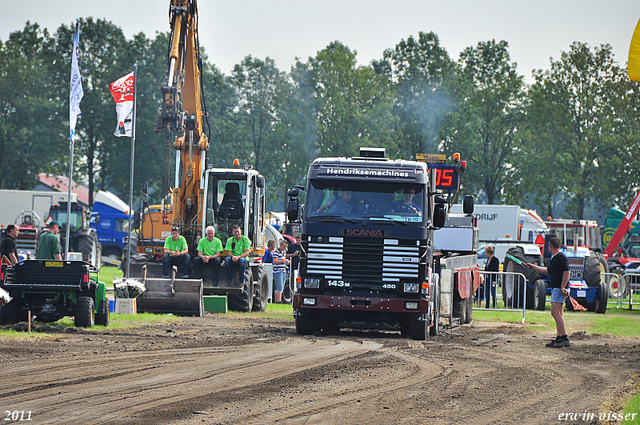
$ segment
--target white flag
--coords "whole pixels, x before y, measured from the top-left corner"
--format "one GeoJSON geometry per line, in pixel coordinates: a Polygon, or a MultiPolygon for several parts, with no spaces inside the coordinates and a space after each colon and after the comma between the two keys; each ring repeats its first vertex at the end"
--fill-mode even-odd
{"type": "Polygon", "coordinates": [[[80,107],[80,103],[83,97],[83,92],[80,73],[78,67],[78,55],[79,33],[79,25],[77,22],[76,27],[76,32],[74,38],[74,43],[72,59],[72,63],[70,83],[70,134],[72,139],[75,133],[75,129],[78,115],[81,114],[80,107]]]}
{"type": "Polygon", "coordinates": [[[133,71],[123,77],[110,84],[109,88],[113,96],[116,103],[117,125],[114,134],[118,137],[132,137],[132,125],[134,101],[134,88],[135,84],[133,71]]]}

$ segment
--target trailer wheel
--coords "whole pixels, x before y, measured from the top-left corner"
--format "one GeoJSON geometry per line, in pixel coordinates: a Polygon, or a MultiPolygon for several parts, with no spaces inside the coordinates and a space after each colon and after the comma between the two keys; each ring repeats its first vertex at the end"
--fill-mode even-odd
{"type": "Polygon", "coordinates": [[[258,267],[257,285],[256,285],[252,309],[254,311],[265,311],[267,306],[268,298],[268,277],[264,267],[261,263],[258,267]]]}
{"type": "Polygon", "coordinates": [[[90,327],[94,326],[95,322],[95,315],[94,310],[95,306],[93,298],[86,296],[80,296],[77,300],[75,307],[75,312],[74,325],[77,327],[90,327]]]}
{"type": "Polygon", "coordinates": [[[95,324],[102,326],[108,326],[110,318],[109,299],[105,299],[100,301],[98,308],[98,312],[95,316],[95,324]]]}
{"type": "Polygon", "coordinates": [[[228,294],[228,308],[233,311],[248,312],[252,311],[254,295],[254,291],[252,290],[253,284],[252,271],[250,265],[247,265],[245,270],[242,293],[240,294],[228,294]]]}
{"type": "Polygon", "coordinates": [[[17,301],[14,297],[11,301],[0,308],[0,324],[4,325],[17,323],[17,301]]]}
{"type": "Polygon", "coordinates": [[[606,311],[607,303],[608,297],[609,299],[608,286],[603,282],[598,282],[598,294],[594,302],[594,306],[593,311],[600,314],[604,314],[606,311]]]}
{"type": "MultiPolygon", "coordinates": [[[[439,331],[440,313],[440,295],[439,286],[436,282],[434,285],[434,291],[432,295],[433,306],[432,307],[433,311],[432,312],[432,319],[430,323],[429,332],[429,336],[437,336],[439,331]]],[[[470,303],[473,304],[473,301],[470,303]]]]}
{"type": "Polygon", "coordinates": [[[467,324],[471,323],[473,319],[472,320],[473,312],[473,307],[474,299],[473,295],[470,295],[470,297],[464,300],[463,300],[466,304],[465,309],[466,307],[466,311],[464,323],[467,324]]]}
{"type": "Polygon", "coordinates": [[[546,309],[546,283],[543,279],[538,279],[535,283],[533,299],[534,301],[534,309],[542,311],[546,309]]]}
{"type": "Polygon", "coordinates": [[[419,313],[410,313],[410,337],[414,340],[426,340],[429,334],[429,325],[428,315],[423,314],[419,313]]]}
{"type": "Polygon", "coordinates": [[[298,309],[295,320],[296,332],[300,335],[311,335],[315,333],[319,328],[320,321],[316,312],[310,309],[298,309]]]}
{"type": "Polygon", "coordinates": [[[616,274],[616,276],[609,278],[608,281],[609,294],[610,298],[617,299],[619,295],[622,298],[626,298],[628,295],[627,287],[627,283],[623,276],[624,276],[624,272],[623,268],[619,266],[615,266],[610,269],[610,272],[616,274]]]}

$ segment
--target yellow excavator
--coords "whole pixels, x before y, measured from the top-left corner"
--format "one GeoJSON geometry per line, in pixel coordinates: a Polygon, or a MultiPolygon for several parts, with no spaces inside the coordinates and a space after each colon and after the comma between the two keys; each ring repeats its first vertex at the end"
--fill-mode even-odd
{"type": "Polygon", "coordinates": [[[165,134],[166,157],[164,187],[166,193],[161,204],[151,206],[147,204],[146,184],[143,190],[143,202],[136,241],[132,238],[131,245],[137,247],[130,266],[130,278],[142,279],[147,289],[137,300],[138,311],[202,316],[203,312],[203,295],[227,295],[230,309],[242,311],[264,311],[269,296],[270,286],[265,268],[260,261],[264,252],[265,232],[272,231],[264,224],[265,194],[265,179],[249,166],[215,170],[206,166],[206,155],[209,148],[209,140],[204,131],[208,123],[202,83],[202,62],[198,38],[198,13],[196,0],[171,0],[169,13],[171,29],[166,85],[162,86],[162,102],[157,118],[156,131],[165,134]],[[229,280],[224,265],[216,281],[213,276],[206,276],[202,279],[183,279],[177,277],[190,274],[188,270],[173,271],[169,278],[163,278],[161,262],[165,237],[170,237],[172,228],[178,228],[187,241],[192,259],[197,253],[196,248],[206,226],[214,226],[223,246],[232,233],[232,225],[240,225],[243,234],[252,241],[252,249],[245,275],[229,280]],[[172,147],[176,153],[175,185],[169,188],[170,154],[172,147]]]}

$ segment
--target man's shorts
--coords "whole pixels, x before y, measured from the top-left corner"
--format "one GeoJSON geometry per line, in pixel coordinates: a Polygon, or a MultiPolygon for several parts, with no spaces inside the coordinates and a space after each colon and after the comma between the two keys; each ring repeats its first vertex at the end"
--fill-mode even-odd
{"type": "Polygon", "coordinates": [[[274,290],[277,291],[283,291],[286,277],[286,272],[278,272],[273,274],[273,278],[274,290]]]}
{"type": "Polygon", "coordinates": [[[567,296],[563,295],[560,288],[553,288],[552,290],[550,303],[563,303],[567,300],[567,296]]]}

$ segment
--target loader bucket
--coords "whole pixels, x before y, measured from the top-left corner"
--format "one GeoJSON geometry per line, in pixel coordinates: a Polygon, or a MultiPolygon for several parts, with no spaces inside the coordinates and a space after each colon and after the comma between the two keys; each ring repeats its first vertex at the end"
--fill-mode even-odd
{"type": "Polygon", "coordinates": [[[181,316],[193,316],[202,317],[204,312],[203,291],[202,279],[182,279],[160,278],[148,278],[143,281],[146,289],[137,299],[137,310],[140,312],[145,312],[165,314],[169,313],[181,316]]]}

